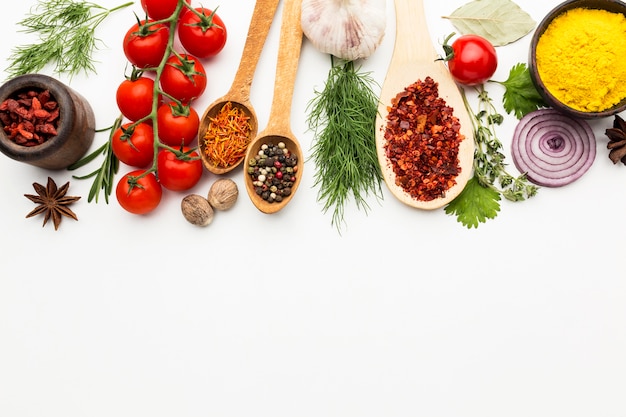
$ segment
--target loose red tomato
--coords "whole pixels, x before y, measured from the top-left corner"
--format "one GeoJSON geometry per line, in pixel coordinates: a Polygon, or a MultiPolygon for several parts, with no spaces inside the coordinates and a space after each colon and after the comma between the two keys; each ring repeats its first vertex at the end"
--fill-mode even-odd
{"type": "Polygon", "coordinates": [[[146,214],[154,210],[160,203],[162,196],[162,188],[155,175],[151,172],[139,178],[138,177],[146,172],[144,170],[134,170],[123,176],[118,183],[116,189],[116,197],[121,207],[127,211],[134,214],[146,214]]]}
{"type": "Polygon", "coordinates": [[[478,35],[469,34],[460,36],[450,45],[443,44],[447,54],[446,59],[450,73],[457,82],[468,85],[475,85],[484,83],[495,73],[498,63],[496,50],[488,40],[478,35]]]}
{"type": "Polygon", "coordinates": [[[159,180],[163,187],[173,191],[181,191],[188,190],[197,184],[201,178],[203,171],[203,166],[198,153],[188,147],[182,147],[181,151],[181,155],[178,155],[168,149],[163,149],[159,151],[157,159],[157,171],[159,180]]]}
{"type": "Polygon", "coordinates": [[[125,55],[129,62],[141,69],[148,68],[154,68],[158,66],[164,57],[168,45],[169,35],[169,30],[167,26],[150,20],[142,20],[131,27],[127,32],[123,41],[123,50],[125,55]]]}
{"type": "Polygon", "coordinates": [[[117,158],[122,162],[133,167],[142,168],[146,167],[153,161],[154,153],[154,137],[152,127],[146,123],[140,123],[134,126],[132,123],[126,123],[117,129],[113,134],[111,140],[112,151],[117,158]]]}
{"type": "MultiPolygon", "coordinates": [[[[161,20],[169,18],[174,12],[178,4],[178,0],[141,0],[141,4],[143,9],[150,18],[154,20],[161,20]]],[[[189,0],[185,1],[189,4],[189,0]]]]}
{"type": "Polygon", "coordinates": [[[178,31],[179,39],[184,49],[192,55],[202,58],[212,57],[218,54],[225,46],[227,39],[227,31],[223,21],[215,12],[203,7],[199,7],[192,10],[189,9],[183,13],[178,22],[178,31]]]}
{"type": "Polygon", "coordinates": [[[116,94],[116,100],[118,107],[123,115],[128,119],[132,121],[137,121],[151,114],[154,94],[154,80],[148,77],[142,76],[135,79],[130,78],[123,81],[118,87],[116,94]]]}
{"type": "Polygon", "coordinates": [[[160,142],[173,147],[184,146],[190,145],[196,138],[198,134],[199,123],[199,116],[196,110],[190,105],[184,105],[180,106],[173,103],[168,103],[160,105],[157,112],[158,133],[160,142]]]}
{"type": "Polygon", "coordinates": [[[179,56],[173,55],[167,60],[160,77],[161,87],[163,91],[184,103],[188,103],[198,97],[205,91],[207,83],[207,78],[205,69],[199,59],[189,54],[183,54],[179,56]]]}

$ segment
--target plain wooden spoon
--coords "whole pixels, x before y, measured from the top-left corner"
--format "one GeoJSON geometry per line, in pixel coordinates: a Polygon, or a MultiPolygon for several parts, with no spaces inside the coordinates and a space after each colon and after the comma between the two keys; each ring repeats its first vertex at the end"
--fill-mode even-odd
{"type": "Polygon", "coordinates": [[[238,107],[249,117],[250,129],[250,138],[254,138],[258,130],[258,122],[256,113],[250,101],[250,91],[255,71],[278,5],[279,0],[257,0],[256,2],[239,66],[230,89],[223,97],[219,98],[207,107],[201,119],[198,134],[198,141],[204,166],[211,172],[218,175],[229,172],[241,164],[243,157],[236,163],[226,167],[218,166],[205,155],[203,138],[211,123],[211,119],[216,116],[226,103],[231,102],[234,107],[238,107]]]}
{"type": "Polygon", "coordinates": [[[244,168],[245,185],[247,192],[252,202],[261,212],[269,214],[277,212],[286,206],[291,200],[302,178],[304,161],[302,150],[298,141],[292,132],[290,118],[292,101],[303,38],[303,34],[300,21],[301,11],[301,0],[286,0],[283,7],[281,27],[273,99],[267,126],[248,146],[245,160],[248,161],[256,155],[263,144],[284,142],[286,146],[298,159],[298,171],[289,196],[284,197],[281,202],[268,202],[256,193],[251,177],[244,168]]]}
{"type": "Polygon", "coordinates": [[[384,179],[392,194],[402,202],[413,207],[430,210],[442,207],[456,197],[463,189],[471,176],[474,152],[473,132],[470,117],[466,109],[459,89],[444,63],[436,60],[438,56],[430,37],[424,11],[423,0],[395,0],[396,18],[396,39],[389,68],[382,86],[376,123],[376,143],[378,156],[384,179]],[[415,199],[400,186],[396,184],[396,176],[386,155],[385,148],[386,141],[384,136],[389,107],[394,97],[406,87],[419,80],[423,80],[429,76],[438,84],[439,96],[444,99],[447,105],[453,108],[454,114],[460,121],[461,131],[465,138],[461,141],[458,155],[461,171],[456,179],[456,184],[447,191],[444,197],[425,202],[415,199]]]}

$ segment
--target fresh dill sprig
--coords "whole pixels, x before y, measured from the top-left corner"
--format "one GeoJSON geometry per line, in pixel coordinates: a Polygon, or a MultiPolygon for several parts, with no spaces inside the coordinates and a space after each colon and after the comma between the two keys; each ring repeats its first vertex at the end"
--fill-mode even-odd
{"type": "Polygon", "coordinates": [[[375,145],[375,121],[378,109],[378,98],[373,89],[375,82],[369,73],[360,72],[351,61],[336,64],[331,55],[331,67],[323,91],[316,91],[316,95],[307,106],[307,122],[315,137],[311,156],[316,166],[314,186],[319,187],[318,200],[324,202],[323,211],[333,210],[331,223],[339,229],[345,224],[344,215],[345,207],[351,196],[358,207],[366,212],[370,209],[366,198],[373,194],[378,200],[382,199],[382,176],[375,145]]]}
{"type": "Polygon", "coordinates": [[[38,4],[32,8],[25,18],[18,22],[19,26],[23,27],[22,32],[38,35],[38,42],[15,47],[8,59],[9,64],[6,70],[10,78],[20,75],[39,72],[48,64],[52,64],[56,74],[67,73],[70,77],[81,72],[90,73],[96,72],[92,56],[100,41],[95,34],[96,29],[101,22],[113,12],[134,4],[129,2],[113,8],[107,9],[94,3],[78,0],[40,0],[38,4]]]}
{"type": "Polygon", "coordinates": [[[479,223],[484,223],[487,218],[494,219],[500,208],[499,200],[501,195],[506,199],[514,202],[523,201],[535,195],[539,188],[528,181],[525,174],[514,176],[508,172],[503,151],[503,146],[497,135],[496,127],[503,123],[503,116],[498,112],[483,85],[477,86],[478,102],[477,111],[474,111],[468,101],[465,91],[461,87],[461,93],[471,121],[475,146],[473,166],[473,176],[461,194],[445,207],[445,213],[450,214],[455,214],[458,220],[468,228],[477,227],[479,223]]]}
{"type": "Polygon", "coordinates": [[[111,142],[112,137],[115,132],[122,125],[123,116],[120,115],[115,121],[113,125],[103,131],[109,131],[109,139],[104,144],[94,151],[68,167],[68,170],[75,170],[86,165],[95,159],[100,155],[104,155],[104,159],[100,167],[87,175],[81,176],[73,176],[73,178],[82,180],[95,177],[88,196],[88,203],[95,199],[96,204],[101,190],[104,191],[104,195],[107,205],[113,189],[114,178],[119,169],[119,161],[113,152],[111,142]]]}

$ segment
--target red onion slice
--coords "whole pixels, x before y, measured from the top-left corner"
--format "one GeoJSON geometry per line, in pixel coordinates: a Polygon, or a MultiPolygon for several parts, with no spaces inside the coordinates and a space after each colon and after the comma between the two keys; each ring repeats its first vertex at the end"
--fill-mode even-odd
{"type": "Polygon", "coordinates": [[[526,173],[528,180],[540,186],[557,187],[568,184],[578,179],[591,167],[596,155],[596,138],[590,126],[585,120],[572,118],[556,110],[546,107],[527,114],[519,122],[514,131],[512,141],[512,159],[519,172],[526,173]]]}

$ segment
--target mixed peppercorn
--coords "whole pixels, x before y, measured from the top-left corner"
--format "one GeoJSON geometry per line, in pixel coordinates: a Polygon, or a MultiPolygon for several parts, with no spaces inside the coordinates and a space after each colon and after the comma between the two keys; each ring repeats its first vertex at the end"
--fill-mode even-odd
{"type": "Polygon", "coordinates": [[[296,180],[296,176],[298,169],[298,158],[288,150],[282,141],[277,144],[269,143],[262,144],[259,152],[252,158],[248,160],[247,172],[251,177],[256,194],[265,200],[271,203],[276,202],[280,202],[292,193],[292,188],[296,180]]]}

